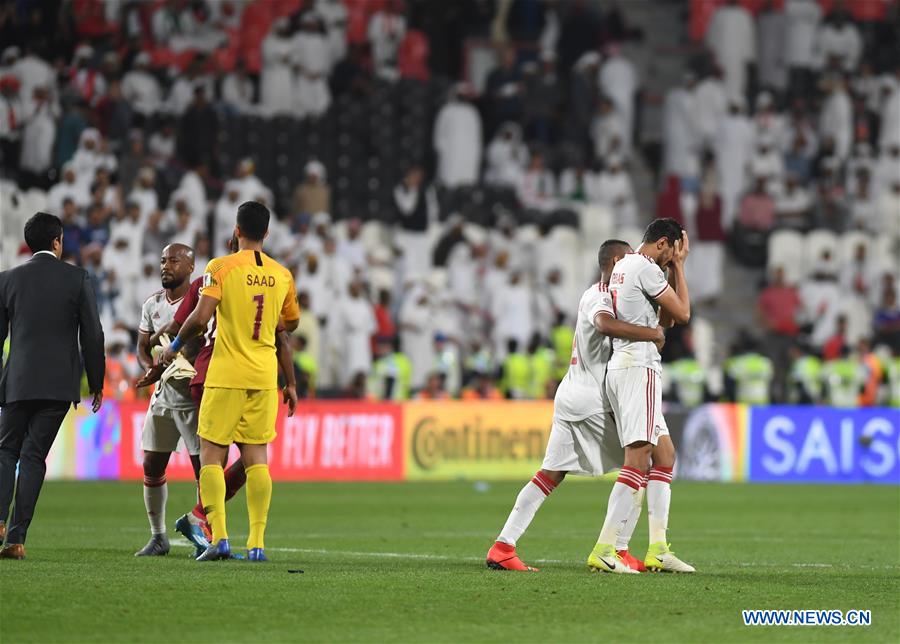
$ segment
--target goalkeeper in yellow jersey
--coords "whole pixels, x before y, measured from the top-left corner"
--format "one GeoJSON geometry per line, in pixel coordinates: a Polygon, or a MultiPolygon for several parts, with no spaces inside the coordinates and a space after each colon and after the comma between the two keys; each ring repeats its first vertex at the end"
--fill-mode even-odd
{"type": "MultiPolygon", "coordinates": [[[[276,362],[276,329],[280,318],[288,333],[296,328],[300,315],[292,274],[261,251],[268,232],[269,210],[258,202],[245,202],[238,208],[236,228],[239,252],[210,260],[204,275],[199,302],[161,358],[164,363],[170,362],[185,342],[206,329],[209,321],[215,315],[215,343],[205,382],[205,389],[199,413],[198,432],[200,439],[200,496],[212,530],[212,543],[196,560],[207,561],[231,558],[226,526],[224,466],[230,444],[238,444],[246,471],[247,502],[250,526],[247,548],[249,561],[265,561],[264,536],[272,490],[272,484],[267,462],[267,446],[275,437],[275,425],[279,401],[276,362]]],[[[295,390],[289,386],[284,388],[284,398],[292,413],[297,399],[295,390]]]]}

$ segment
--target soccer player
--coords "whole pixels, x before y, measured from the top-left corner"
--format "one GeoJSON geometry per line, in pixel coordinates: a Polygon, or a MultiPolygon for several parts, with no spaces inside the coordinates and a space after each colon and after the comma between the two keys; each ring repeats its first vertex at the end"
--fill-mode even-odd
{"type": "MultiPolygon", "coordinates": [[[[155,390],[145,419],[142,436],[144,480],[143,495],[151,532],[151,540],[134,556],[164,556],[171,550],[165,527],[165,514],[167,495],[166,470],[171,453],[176,450],[180,437],[189,452],[196,476],[199,476],[199,440],[197,434],[197,410],[190,395],[188,379],[169,378],[155,390]]],[[[171,244],[162,250],[160,272],[163,289],[154,293],[143,304],[138,336],[138,362],[146,369],[152,369],[154,360],[150,353],[150,336],[167,326],[171,321],[189,287],[189,279],[194,268],[194,253],[190,247],[180,244],[171,244]]]]}
{"type": "MultiPolygon", "coordinates": [[[[280,317],[287,331],[294,331],[300,318],[292,274],[261,251],[268,232],[269,210],[258,202],[245,202],[238,208],[236,230],[239,252],[211,260],[206,269],[198,303],[161,359],[162,364],[169,363],[184,343],[207,327],[212,316],[216,314],[216,340],[207,373],[199,415],[200,457],[200,493],[212,530],[213,543],[196,560],[207,561],[231,558],[226,524],[225,505],[226,487],[223,467],[231,444],[238,444],[246,474],[247,499],[250,528],[247,545],[249,561],[265,561],[264,536],[272,490],[272,484],[267,463],[267,446],[274,438],[278,402],[275,336],[280,317]]],[[[296,403],[296,390],[285,387],[291,410],[296,403]]]]}
{"type": "MultiPolygon", "coordinates": [[[[660,355],[656,345],[617,337],[613,342],[613,353],[607,368],[606,390],[625,455],[623,467],[611,493],[604,525],[587,563],[594,569],[615,572],[617,568],[616,542],[639,497],[648,461],[652,463],[646,488],[650,542],[644,564],[648,570],[693,573],[695,569],[675,556],[669,548],[666,535],[671,497],[670,487],[675,459],[675,449],[661,410],[660,355]]],[[[657,219],[648,226],[637,253],[630,253],[616,263],[610,281],[610,289],[616,314],[620,321],[643,326],[686,324],[690,318],[690,302],[683,264],[689,252],[689,240],[681,225],[673,219],[657,219]],[[662,271],[668,267],[673,287],[662,271]]]]}
{"type": "MultiPolygon", "coordinates": [[[[530,524],[543,502],[568,474],[596,476],[621,465],[623,458],[622,448],[605,398],[603,384],[610,353],[609,338],[626,338],[633,343],[650,345],[664,342],[663,330],[655,324],[636,325],[617,320],[608,285],[613,266],[632,249],[625,241],[608,240],[601,245],[598,257],[601,274],[600,281],[586,290],[580,299],[569,368],[556,393],[552,427],[542,467],[518,495],[514,506],[498,538],[487,554],[486,565],[493,569],[531,571],[535,569],[524,564],[516,553],[516,543],[530,524]]],[[[624,565],[610,567],[612,572],[633,573],[638,571],[624,565]]]]}
{"type": "MultiPolygon", "coordinates": [[[[180,517],[175,524],[175,529],[196,546],[197,550],[195,557],[200,555],[210,544],[211,534],[202,502],[199,498],[194,508],[180,517]]],[[[216,331],[216,318],[213,314],[202,337],[203,343],[193,362],[196,374],[190,381],[190,392],[197,408],[201,405],[204,384],[215,341],[216,331]]],[[[192,282],[171,323],[163,330],[151,338],[151,345],[156,344],[159,337],[163,332],[174,338],[199,301],[203,277],[199,277],[192,282]]],[[[279,370],[284,377],[286,385],[290,388],[296,390],[296,383],[289,335],[280,328],[277,333],[277,349],[276,354],[279,370]]],[[[243,461],[239,458],[225,470],[226,503],[245,485],[246,477],[243,461]]],[[[158,369],[155,373],[138,382],[138,386],[145,386],[161,375],[162,369],[158,369]]],[[[234,253],[238,251],[237,239],[233,238],[229,246],[234,253]]],[[[287,394],[284,402],[290,404],[287,394]]]]}

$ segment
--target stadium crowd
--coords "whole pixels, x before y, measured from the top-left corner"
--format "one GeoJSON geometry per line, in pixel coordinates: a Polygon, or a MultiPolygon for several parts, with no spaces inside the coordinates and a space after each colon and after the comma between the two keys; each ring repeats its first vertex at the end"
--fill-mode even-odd
{"type": "MultiPolygon", "coordinates": [[[[615,3],[600,2],[328,0],[99,2],[99,0],[0,4],[0,130],[4,235],[20,239],[6,212],[45,209],[63,218],[65,260],[87,267],[94,281],[108,342],[108,394],[131,398],[139,369],[133,350],[143,300],[159,288],[159,255],[166,244],[179,241],[195,248],[197,276],[210,257],[226,253],[239,203],[260,200],[277,213],[266,249],[294,272],[303,315],[294,339],[296,368],[306,393],[361,398],[539,398],[551,396],[569,362],[576,297],[595,275],[569,274],[573,233],[558,222],[579,222],[585,236],[605,217],[604,232],[637,243],[650,213],[641,213],[632,180],[635,157],[655,161],[640,135],[644,100],[639,72],[622,46],[639,37],[615,3]],[[301,119],[316,126],[342,94],[352,96],[373,84],[425,83],[434,77],[454,81],[431,126],[432,155],[403,169],[379,220],[335,208],[331,166],[311,155],[287,196],[256,173],[265,148],[227,168],[217,154],[218,122],[232,114],[301,119]],[[445,192],[479,185],[510,193],[515,204],[485,227],[443,207],[445,192]],[[494,43],[482,83],[465,82],[463,39],[494,43]]],[[[681,220],[693,239],[688,275],[695,302],[723,299],[725,266],[733,259],[768,271],[756,308],[757,333],[740,333],[727,355],[711,355],[702,323],[670,334],[665,353],[670,398],[691,406],[707,400],[827,402],[839,405],[900,404],[900,64],[898,3],[885,3],[887,14],[860,23],[839,3],[787,0],[780,7],[720,1],[705,30],[705,46],[664,100],[656,214],[681,220]]]]}

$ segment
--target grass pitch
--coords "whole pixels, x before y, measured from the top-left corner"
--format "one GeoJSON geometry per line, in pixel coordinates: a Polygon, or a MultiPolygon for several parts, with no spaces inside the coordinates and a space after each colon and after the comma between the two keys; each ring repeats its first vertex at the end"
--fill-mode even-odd
{"type": "MultiPolygon", "coordinates": [[[[536,575],[485,570],[483,557],[503,523],[521,484],[422,483],[392,484],[276,484],[266,542],[271,563],[223,562],[199,564],[188,558],[189,548],[178,544],[167,558],[136,559],[131,555],[148,539],[139,483],[47,483],[31,530],[27,561],[0,561],[0,642],[327,641],[528,642],[573,641],[691,642],[696,641],[900,641],[900,487],[830,487],[696,484],[675,481],[670,532],[674,550],[700,571],[694,576],[658,575],[624,576],[589,574],[584,563],[601,526],[610,484],[605,482],[567,482],[554,492],[519,545],[523,559],[542,568],[536,575]],[[743,627],[740,610],[750,608],[872,610],[871,627],[743,627]]],[[[228,505],[232,543],[242,547],[247,525],[243,493],[228,505]]],[[[189,484],[170,485],[168,524],[192,505],[193,490],[189,484]]],[[[631,551],[642,557],[648,541],[643,515],[631,551]]]]}

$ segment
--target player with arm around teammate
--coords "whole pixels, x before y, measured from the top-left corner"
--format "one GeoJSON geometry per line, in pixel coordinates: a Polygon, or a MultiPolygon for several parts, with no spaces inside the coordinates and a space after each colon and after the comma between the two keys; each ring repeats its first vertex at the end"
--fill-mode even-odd
{"type": "MultiPolygon", "coordinates": [[[[547,497],[568,474],[596,476],[622,465],[623,453],[603,391],[603,381],[610,352],[609,338],[627,338],[636,343],[662,343],[665,337],[661,328],[623,323],[615,318],[613,302],[608,289],[608,282],[614,263],[632,249],[625,241],[608,240],[601,246],[598,257],[602,279],[585,291],[580,300],[569,369],[559,386],[554,402],[553,422],[543,464],[532,480],[522,489],[500,534],[488,553],[486,563],[489,568],[503,570],[533,571],[517,555],[516,544],[547,497]]],[[[623,564],[615,572],[638,572],[623,564]]]]}
{"type": "MultiPolygon", "coordinates": [[[[211,260],[206,269],[199,302],[170,346],[164,351],[161,361],[167,364],[183,344],[206,328],[212,316],[216,315],[216,340],[206,378],[199,416],[199,434],[201,442],[200,494],[212,529],[213,543],[196,560],[207,561],[230,558],[231,552],[227,532],[225,510],[226,487],[223,469],[231,443],[238,444],[247,477],[246,488],[250,527],[247,546],[249,561],[265,561],[264,538],[272,487],[267,461],[267,445],[274,440],[278,401],[275,332],[281,317],[287,332],[295,329],[299,320],[299,309],[291,273],[261,251],[268,232],[269,210],[258,202],[245,202],[238,209],[236,230],[239,252],[211,260]]],[[[292,400],[296,401],[296,392],[290,392],[292,400]]]]}
{"type": "MultiPolygon", "coordinates": [[[[165,528],[165,514],[168,491],[166,477],[166,470],[171,455],[181,438],[189,452],[195,475],[199,477],[199,440],[197,436],[197,413],[189,392],[189,378],[169,378],[156,388],[146,415],[142,433],[143,465],[144,475],[143,496],[151,531],[150,541],[134,556],[164,556],[171,550],[165,528]]],[[[163,249],[160,262],[160,275],[163,289],[152,294],[143,304],[137,345],[138,360],[142,367],[150,370],[153,365],[150,342],[150,336],[169,325],[188,289],[190,277],[194,267],[194,257],[192,248],[181,244],[171,244],[163,249]]]]}
{"type": "MultiPolygon", "coordinates": [[[[194,508],[175,521],[175,529],[196,546],[195,558],[204,552],[211,542],[211,532],[200,496],[194,508]]],[[[201,337],[202,344],[193,363],[197,374],[190,380],[190,392],[198,411],[201,404],[205,379],[215,341],[216,319],[214,314],[201,337]]],[[[289,335],[280,326],[277,332],[277,346],[276,353],[279,369],[285,380],[284,403],[288,405],[288,415],[293,416],[297,399],[291,395],[296,389],[289,335]]],[[[164,333],[174,338],[199,302],[200,292],[204,278],[201,276],[192,282],[189,290],[183,299],[171,323],[164,329],[150,338],[150,345],[158,344],[159,336],[164,333]]],[[[226,503],[245,485],[246,477],[243,461],[239,457],[225,471],[226,503]]],[[[160,365],[139,381],[136,386],[146,386],[157,380],[162,370],[160,365]]],[[[233,252],[238,252],[238,240],[234,237],[229,244],[233,252]]]]}
{"type": "MultiPolygon", "coordinates": [[[[671,495],[670,487],[675,459],[675,449],[661,410],[660,353],[654,344],[619,338],[613,340],[613,353],[607,367],[606,390],[622,446],[625,451],[624,465],[611,493],[606,518],[597,543],[588,559],[589,565],[594,569],[611,572],[616,554],[616,542],[639,497],[648,462],[652,463],[647,479],[646,490],[650,543],[644,564],[649,571],[694,572],[694,568],[676,557],[669,548],[666,536],[671,495]]],[[[610,289],[617,316],[621,321],[644,326],[654,326],[662,319],[665,326],[671,323],[686,324],[690,318],[690,301],[683,265],[689,251],[689,239],[679,223],[672,219],[657,219],[648,226],[638,251],[627,255],[616,263],[610,279],[610,289]],[[674,288],[667,281],[663,268],[672,271],[674,288]]]]}

